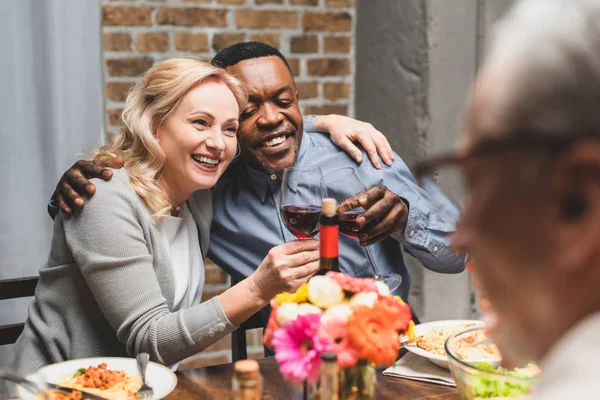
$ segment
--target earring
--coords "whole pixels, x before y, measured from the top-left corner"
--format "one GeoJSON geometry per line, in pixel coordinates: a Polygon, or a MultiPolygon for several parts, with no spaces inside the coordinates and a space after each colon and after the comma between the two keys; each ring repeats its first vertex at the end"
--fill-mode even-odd
{"type": "Polygon", "coordinates": [[[241,152],[241,147],[238,141],[237,148],[236,152],[232,160],[233,161],[235,161],[239,156],[241,152]]]}

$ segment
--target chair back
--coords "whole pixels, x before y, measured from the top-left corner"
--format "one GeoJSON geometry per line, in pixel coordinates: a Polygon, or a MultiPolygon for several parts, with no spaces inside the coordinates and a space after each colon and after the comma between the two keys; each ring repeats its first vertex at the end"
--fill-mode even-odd
{"type": "MultiPolygon", "coordinates": [[[[6,300],[34,296],[39,277],[29,277],[27,278],[23,278],[0,280],[0,300],[6,300]]],[[[0,325],[0,346],[14,343],[22,332],[24,327],[24,323],[16,323],[18,324],[0,325]]]]}

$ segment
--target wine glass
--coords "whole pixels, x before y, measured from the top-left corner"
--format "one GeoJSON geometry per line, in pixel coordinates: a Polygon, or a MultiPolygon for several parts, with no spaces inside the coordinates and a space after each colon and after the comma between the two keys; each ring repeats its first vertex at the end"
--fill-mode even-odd
{"type": "MultiPolygon", "coordinates": [[[[335,198],[340,205],[350,198],[368,189],[358,174],[355,168],[351,167],[345,167],[333,171],[324,176],[321,181],[322,197],[328,197],[335,198]]],[[[357,217],[366,211],[362,207],[358,207],[352,210],[338,214],[339,228],[341,233],[350,238],[358,239],[360,228],[356,221],[357,217]]],[[[394,291],[401,285],[402,279],[400,275],[395,273],[381,274],[379,272],[370,246],[365,246],[364,249],[374,274],[376,280],[384,283],[389,287],[390,291],[394,291]]],[[[380,221],[376,219],[362,228],[366,230],[380,221]]]]}
{"type": "Polygon", "coordinates": [[[281,191],[280,196],[280,205],[281,215],[285,225],[291,233],[299,239],[306,239],[311,238],[317,234],[319,230],[319,221],[321,210],[322,193],[320,185],[322,174],[320,167],[289,167],[284,170],[283,174],[281,191]]]}

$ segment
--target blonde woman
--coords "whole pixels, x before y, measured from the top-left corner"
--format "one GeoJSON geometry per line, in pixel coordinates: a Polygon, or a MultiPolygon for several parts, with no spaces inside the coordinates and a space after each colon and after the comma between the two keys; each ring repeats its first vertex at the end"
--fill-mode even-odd
{"type": "Polygon", "coordinates": [[[200,351],[231,332],[243,321],[268,304],[269,299],[278,292],[294,290],[318,269],[317,241],[290,242],[273,249],[253,274],[217,297],[201,303],[204,280],[203,259],[207,252],[212,214],[212,204],[210,191],[235,156],[237,149],[238,116],[248,100],[243,85],[225,71],[199,60],[179,58],[160,62],[147,71],[129,95],[123,115],[125,126],[109,145],[99,150],[96,160],[118,157],[125,160],[125,168],[113,171],[114,177],[110,183],[95,179],[97,192],[84,208],[72,215],[60,214],[55,221],[51,252],[47,263],[40,271],[40,280],[24,331],[17,341],[12,365],[25,374],[46,364],[77,358],[99,356],[133,356],[141,352],[148,352],[154,360],[169,366],[200,351]]]}

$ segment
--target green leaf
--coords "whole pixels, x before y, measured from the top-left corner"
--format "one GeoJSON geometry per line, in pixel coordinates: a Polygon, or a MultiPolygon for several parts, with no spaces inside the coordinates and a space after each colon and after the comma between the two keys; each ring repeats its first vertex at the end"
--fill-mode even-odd
{"type": "Polygon", "coordinates": [[[82,368],[78,369],[73,375],[73,378],[78,377],[82,375],[86,372],[86,368],[82,368]]]}

